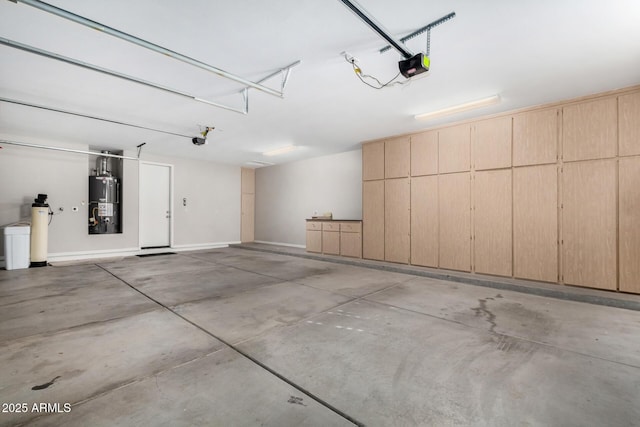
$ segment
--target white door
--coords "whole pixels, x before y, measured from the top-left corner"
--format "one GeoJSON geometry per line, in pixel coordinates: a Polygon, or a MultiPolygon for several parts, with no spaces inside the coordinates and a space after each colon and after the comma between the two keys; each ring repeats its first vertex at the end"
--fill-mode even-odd
{"type": "Polygon", "coordinates": [[[141,248],[162,247],[170,247],[171,241],[171,165],[165,165],[140,162],[139,187],[140,233],[140,244],[141,248]]]}

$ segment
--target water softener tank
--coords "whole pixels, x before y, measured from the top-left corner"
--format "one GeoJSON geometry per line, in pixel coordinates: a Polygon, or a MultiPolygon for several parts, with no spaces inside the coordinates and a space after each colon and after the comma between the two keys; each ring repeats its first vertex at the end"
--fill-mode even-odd
{"type": "Polygon", "coordinates": [[[30,267],[41,267],[47,265],[48,235],[48,227],[49,207],[46,194],[38,194],[38,198],[32,203],[31,218],[30,256],[30,267]]]}

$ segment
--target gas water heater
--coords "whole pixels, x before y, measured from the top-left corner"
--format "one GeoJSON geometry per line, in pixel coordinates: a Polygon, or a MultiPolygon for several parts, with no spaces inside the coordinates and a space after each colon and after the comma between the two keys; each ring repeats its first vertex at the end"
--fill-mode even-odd
{"type": "MultiPolygon", "coordinates": [[[[89,176],[89,234],[104,234],[117,233],[121,232],[120,223],[120,184],[119,179],[112,175],[111,158],[107,156],[99,156],[96,161],[96,175],[89,176]]],[[[107,151],[102,151],[103,154],[111,154],[107,151]]]]}

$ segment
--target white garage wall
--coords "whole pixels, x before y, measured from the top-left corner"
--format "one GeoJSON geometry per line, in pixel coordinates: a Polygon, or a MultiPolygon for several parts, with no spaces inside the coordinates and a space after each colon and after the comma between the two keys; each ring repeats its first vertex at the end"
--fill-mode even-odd
{"type": "Polygon", "coordinates": [[[306,242],[305,218],[309,218],[316,212],[321,213],[332,211],[334,219],[362,219],[362,166],[361,149],[348,152],[320,157],[286,164],[256,169],[255,237],[256,241],[304,246],[306,242]]]}
{"type": "Polygon", "coordinates": [[[209,246],[213,244],[240,243],[241,193],[241,167],[208,162],[174,158],[170,159],[154,156],[146,156],[142,154],[142,159],[160,163],[174,164],[174,205],[173,209],[174,223],[174,247],[209,246]],[[183,198],[187,198],[187,206],[183,206],[183,198]]]}
{"type": "MultiPolygon", "coordinates": [[[[129,253],[138,249],[138,161],[125,160],[123,175],[123,233],[107,235],[89,235],[87,231],[88,204],[81,205],[88,200],[88,155],[22,147],[0,144],[3,148],[0,152],[0,226],[30,218],[30,205],[39,192],[49,194],[49,204],[56,213],[49,228],[49,239],[48,252],[50,260],[80,258],[98,255],[129,253]],[[72,206],[80,207],[78,212],[72,212],[72,206]],[[58,207],[63,207],[64,211],[58,214],[58,207]]],[[[143,154],[141,159],[174,165],[174,245],[181,248],[210,246],[240,241],[240,167],[190,160],[147,156],[143,154]],[[182,206],[183,197],[187,197],[187,207],[182,206]]],[[[44,145],[51,145],[88,151],[88,146],[78,145],[71,146],[49,141],[27,140],[21,137],[20,141],[44,145]]],[[[4,257],[4,240],[0,237],[0,256],[4,257]]],[[[136,152],[124,152],[125,156],[136,157],[136,152]]]]}

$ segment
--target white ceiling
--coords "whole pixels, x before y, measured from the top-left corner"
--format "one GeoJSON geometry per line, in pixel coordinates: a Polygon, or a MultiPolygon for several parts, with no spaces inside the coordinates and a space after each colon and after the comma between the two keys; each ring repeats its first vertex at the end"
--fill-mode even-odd
{"type": "MultiPolygon", "coordinates": [[[[196,147],[186,138],[7,103],[0,101],[0,138],[86,144],[96,147],[132,150],[145,141],[144,153],[210,160],[241,165],[253,160],[281,163],[356,148],[362,141],[414,131],[453,121],[624,87],[640,83],[640,3],[636,0],[540,0],[536,1],[478,0],[359,0],[360,4],[393,34],[400,37],[455,10],[456,18],[431,30],[431,70],[404,85],[375,90],[362,84],[340,53],[346,51],[358,58],[362,70],[385,81],[396,75],[399,56],[394,50],[380,55],[377,50],[386,44],[338,0],[244,0],[240,1],[200,0],[49,0],[51,4],[251,80],[256,81],[299,59],[303,62],[292,71],[283,99],[251,89],[248,116],[231,112],[162,91],[5,46],[0,45],[0,96],[166,131],[195,136],[200,126],[215,125],[207,146],[196,147]],[[414,120],[413,115],[493,95],[500,94],[501,104],[427,123],[414,120]],[[264,157],[261,152],[292,144],[300,147],[297,151],[275,157],[264,157]]],[[[2,1],[0,5],[0,37],[60,54],[242,109],[241,85],[221,77],[24,4],[2,1]]],[[[414,52],[425,50],[426,34],[406,43],[414,52]]],[[[264,82],[267,87],[279,88],[280,77],[264,82]]]]}

